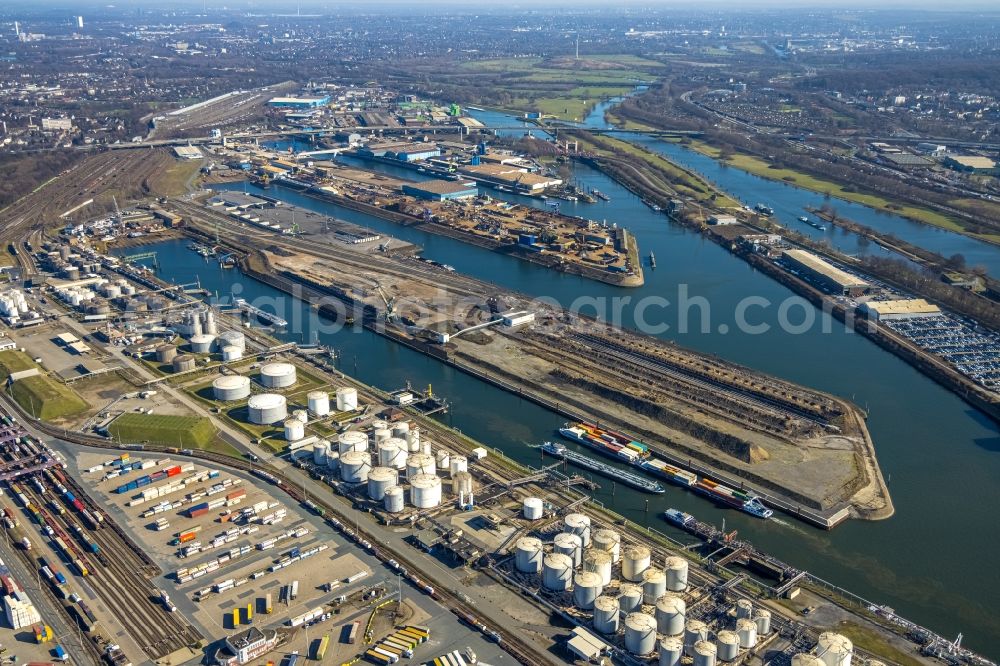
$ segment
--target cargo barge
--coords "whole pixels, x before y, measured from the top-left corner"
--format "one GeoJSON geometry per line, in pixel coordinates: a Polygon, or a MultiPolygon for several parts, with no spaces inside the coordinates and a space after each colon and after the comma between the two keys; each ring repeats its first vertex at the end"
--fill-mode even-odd
{"type": "MultiPolygon", "coordinates": [[[[663,494],[666,490],[657,482],[648,480],[641,476],[612,466],[570,450],[564,445],[552,442],[546,442],[540,447],[543,452],[555,457],[562,458],[579,467],[590,470],[624,484],[642,491],[655,494],[663,494]]],[[[623,462],[630,462],[627,458],[623,458],[623,462]]]]}

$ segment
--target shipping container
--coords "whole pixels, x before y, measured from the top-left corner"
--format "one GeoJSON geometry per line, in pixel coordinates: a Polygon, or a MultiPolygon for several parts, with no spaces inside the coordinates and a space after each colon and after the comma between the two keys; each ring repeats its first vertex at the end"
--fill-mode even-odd
{"type": "Polygon", "coordinates": [[[273,611],[272,601],[272,597],[271,593],[268,593],[265,598],[265,614],[271,614],[273,611]]]}

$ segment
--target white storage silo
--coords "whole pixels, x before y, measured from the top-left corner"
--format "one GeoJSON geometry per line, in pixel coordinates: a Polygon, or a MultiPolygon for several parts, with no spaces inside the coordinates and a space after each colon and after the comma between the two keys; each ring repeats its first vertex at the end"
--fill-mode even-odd
{"type": "Polygon", "coordinates": [[[409,422],[399,422],[392,426],[392,437],[401,439],[405,440],[406,436],[410,429],[410,425],[409,422]]]}
{"type": "Polygon", "coordinates": [[[348,431],[338,435],[338,452],[342,455],[350,451],[359,451],[366,452],[368,449],[368,436],[359,431],[348,431]]]}
{"type": "Polygon", "coordinates": [[[611,553],[613,563],[617,563],[620,558],[621,538],[619,533],[615,530],[604,528],[600,528],[592,531],[592,542],[595,549],[607,551],[611,553]]]}
{"type": "Polygon", "coordinates": [[[594,601],[593,626],[596,632],[606,635],[613,635],[617,633],[619,624],[619,609],[618,600],[613,597],[604,595],[606,596],[600,596],[594,601]]]}
{"type": "Polygon", "coordinates": [[[282,388],[294,385],[296,381],[296,369],[294,365],[284,362],[272,362],[261,367],[260,376],[260,380],[262,385],[268,388],[282,388]]]}
{"type": "Polygon", "coordinates": [[[642,589],[640,585],[629,583],[623,583],[619,588],[619,607],[622,613],[626,614],[641,610],[642,600],[642,589]]]}
{"type": "MultiPolygon", "coordinates": [[[[433,455],[432,442],[426,438],[424,439],[418,439],[417,447],[420,453],[428,455],[433,455]]],[[[408,445],[412,448],[413,445],[409,438],[408,441],[408,445]]],[[[411,438],[414,432],[411,429],[411,438]]]]}
{"type": "Polygon", "coordinates": [[[579,567],[582,560],[582,540],[579,535],[566,532],[563,532],[556,535],[553,542],[553,551],[559,553],[567,555],[572,559],[574,568],[579,567]]]}
{"type": "Polygon", "coordinates": [[[699,642],[707,641],[709,633],[708,627],[706,623],[697,619],[691,619],[686,621],[684,635],[684,652],[689,656],[694,656],[694,646],[699,642]]]}
{"type": "Polygon", "coordinates": [[[468,470],[468,462],[466,457],[461,455],[453,455],[450,460],[450,474],[453,475],[459,472],[463,472],[468,470]]]}
{"type": "Polygon", "coordinates": [[[405,442],[397,439],[391,438],[381,442],[378,446],[378,457],[380,466],[391,467],[395,469],[405,469],[407,462],[407,452],[405,448],[405,442]],[[401,442],[404,448],[399,447],[401,442]]]}
{"type": "Polygon", "coordinates": [[[438,450],[435,455],[436,463],[438,470],[450,471],[450,452],[446,450],[438,450]]]}
{"type": "Polygon", "coordinates": [[[643,572],[642,577],[642,583],[644,594],[643,604],[652,605],[666,592],[666,577],[665,573],[657,569],[650,568],[643,572]]]}
{"type": "Polygon", "coordinates": [[[226,346],[221,349],[222,357],[223,362],[230,362],[242,359],[244,351],[234,346],[226,346]]]}
{"type": "Polygon", "coordinates": [[[292,442],[300,440],[304,437],[304,424],[297,419],[291,418],[293,419],[287,419],[284,423],[284,436],[287,441],[292,442]]]}
{"type": "Polygon", "coordinates": [[[572,585],[573,569],[573,561],[569,556],[561,553],[551,553],[544,556],[543,561],[543,586],[547,589],[557,591],[562,591],[569,590],[572,585]]]}
{"type": "Polygon", "coordinates": [[[349,451],[340,455],[340,472],[341,478],[344,482],[353,483],[362,483],[367,481],[371,468],[371,461],[370,456],[367,452],[357,451],[349,451]]]}
{"type": "Polygon", "coordinates": [[[740,647],[744,649],[751,649],[755,647],[757,643],[757,626],[755,621],[743,618],[736,621],[736,632],[738,635],[740,647]]]}
{"type": "Polygon", "coordinates": [[[594,603],[603,591],[603,585],[599,574],[592,572],[579,572],[574,577],[574,604],[579,608],[585,610],[590,610],[594,608],[594,603]]]}
{"type": "Polygon", "coordinates": [[[669,636],[682,636],[684,631],[686,607],[685,601],[674,593],[666,593],[656,600],[655,614],[659,633],[669,636]]]}
{"type": "Polygon", "coordinates": [[[721,661],[728,662],[735,660],[739,656],[740,640],[736,632],[728,630],[723,630],[718,632],[716,638],[717,656],[721,661]]]}
{"type": "Polygon", "coordinates": [[[846,637],[840,634],[833,632],[824,632],[819,637],[816,649],[816,656],[820,658],[826,666],[850,666],[853,648],[853,643],[846,637]]]}
{"type": "Polygon", "coordinates": [[[791,660],[791,666],[826,666],[823,660],[811,654],[805,653],[799,653],[792,656],[791,660]]]}
{"type": "Polygon", "coordinates": [[[419,474],[425,474],[436,475],[437,468],[434,457],[430,455],[419,453],[409,454],[405,465],[407,479],[419,474]]]}
{"type": "Polygon", "coordinates": [[[330,443],[324,440],[313,445],[313,463],[317,465],[327,465],[327,457],[330,443]]]}
{"type": "Polygon", "coordinates": [[[340,387],[336,389],[336,405],[339,412],[355,411],[358,407],[358,403],[357,390],[352,387],[340,387]]]}
{"type": "Polygon", "coordinates": [[[381,443],[391,438],[391,430],[388,428],[376,428],[372,430],[372,442],[377,447],[381,443]]]}
{"type": "Polygon", "coordinates": [[[622,562],[622,574],[624,578],[630,581],[637,582],[642,580],[642,573],[649,568],[651,561],[651,552],[648,547],[641,545],[630,545],[623,549],[622,562]]]}
{"type": "Polygon", "coordinates": [[[328,450],[327,457],[327,469],[334,472],[339,471],[340,456],[339,452],[333,449],[330,442],[326,440],[323,441],[327,441],[328,450]]]}
{"type": "Polygon", "coordinates": [[[371,421],[370,427],[373,431],[378,430],[385,429],[389,429],[389,425],[387,421],[379,419],[371,421]]]}
{"type": "Polygon", "coordinates": [[[204,329],[205,333],[210,334],[214,336],[218,334],[218,329],[214,311],[210,309],[204,312],[204,329]]]}
{"type": "Polygon", "coordinates": [[[591,537],[591,521],[588,515],[578,513],[569,513],[564,517],[565,531],[577,534],[582,538],[584,548],[590,547],[591,537]]]}
{"type": "Polygon", "coordinates": [[[656,623],[655,618],[645,613],[634,612],[627,615],[625,619],[625,647],[632,654],[638,656],[645,656],[653,652],[656,646],[656,623]]]}
{"type": "Polygon", "coordinates": [[[330,405],[329,394],[325,391],[310,391],[307,396],[308,411],[316,417],[320,418],[330,414],[330,405]]]}
{"type": "Polygon", "coordinates": [[[368,497],[373,500],[380,501],[384,500],[387,491],[391,488],[396,486],[398,482],[398,474],[397,470],[387,467],[375,467],[370,470],[368,476],[367,485],[368,497]]]}
{"type": "Polygon", "coordinates": [[[659,647],[659,657],[658,666],[679,666],[683,650],[683,641],[678,637],[668,636],[660,640],[659,647]]]}
{"type": "Polygon", "coordinates": [[[717,648],[715,644],[705,640],[696,643],[693,647],[694,666],[716,666],[717,648]]]}
{"type": "Polygon", "coordinates": [[[251,383],[248,377],[237,375],[224,375],[213,380],[213,392],[215,399],[226,402],[240,400],[247,398],[251,392],[251,383]]]}
{"type": "Polygon", "coordinates": [[[527,520],[538,520],[542,518],[544,514],[543,502],[540,498],[534,497],[526,497],[522,502],[522,515],[527,520]]]}
{"type": "Polygon", "coordinates": [[[389,489],[385,492],[384,501],[384,507],[387,512],[392,513],[398,513],[404,510],[404,492],[402,488],[398,486],[389,489]]]}
{"type": "Polygon", "coordinates": [[[205,354],[210,352],[215,339],[214,336],[207,334],[201,334],[199,335],[195,335],[190,338],[190,347],[192,352],[198,354],[205,354]]]}
{"type": "Polygon", "coordinates": [[[738,619],[744,619],[751,618],[753,613],[753,606],[751,601],[746,599],[738,599],[735,606],[737,620],[738,619]]]}
{"type": "Polygon", "coordinates": [[[523,537],[517,540],[515,547],[515,565],[518,572],[525,573],[531,573],[536,574],[540,572],[542,568],[543,550],[543,545],[540,539],[533,537],[523,537]]]}
{"type": "Polygon", "coordinates": [[[667,589],[671,591],[678,592],[684,591],[687,587],[688,573],[689,566],[688,561],[681,557],[677,556],[671,556],[666,559],[665,566],[667,589]]]}
{"type": "Polygon", "coordinates": [[[415,476],[409,480],[411,488],[411,502],[416,508],[425,509],[436,507],[441,503],[442,489],[441,479],[436,476],[425,474],[415,476]]]}
{"type": "Polygon", "coordinates": [[[297,409],[292,412],[292,417],[300,421],[305,425],[309,424],[308,423],[308,414],[307,410],[301,409],[297,409]]]}
{"type": "Polygon", "coordinates": [[[248,402],[248,409],[249,419],[252,423],[260,425],[275,423],[284,420],[287,416],[287,406],[286,399],[282,395],[264,393],[251,396],[248,402]]]}
{"type": "Polygon", "coordinates": [[[611,554],[605,551],[594,549],[588,549],[584,551],[582,559],[582,569],[585,571],[591,571],[600,574],[604,585],[610,584],[612,575],[612,559],[611,554]]]}
{"type": "Polygon", "coordinates": [[[411,425],[405,434],[405,438],[409,449],[412,452],[422,451],[420,452],[430,453],[430,450],[424,451],[424,449],[429,449],[430,444],[429,442],[421,443],[420,432],[419,426],[411,425]]]}
{"type": "Polygon", "coordinates": [[[767,636],[771,630],[771,612],[766,609],[758,609],[754,616],[754,620],[757,626],[758,636],[767,636]]]}
{"type": "Polygon", "coordinates": [[[222,350],[226,347],[235,347],[244,353],[246,349],[246,339],[244,333],[237,331],[225,331],[217,336],[217,344],[222,350]]]}

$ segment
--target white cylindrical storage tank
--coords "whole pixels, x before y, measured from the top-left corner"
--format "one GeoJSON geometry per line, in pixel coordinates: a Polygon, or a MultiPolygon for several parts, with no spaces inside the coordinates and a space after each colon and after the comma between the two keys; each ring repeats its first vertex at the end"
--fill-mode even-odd
{"type": "Polygon", "coordinates": [[[237,331],[225,331],[217,336],[217,343],[220,348],[229,347],[237,347],[240,351],[245,352],[246,348],[246,341],[244,333],[237,331]]]}
{"type": "Polygon", "coordinates": [[[717,648],[715,644],[704,640],[696,643],[693,647],[694,666],[716,666],[717,648]]]}
{"type": "Polygon", "coordinates": [[[754,620],[757,626],[758,636],[767,636],[771,630],[771,612],[766,609],[759,609],[754,616],[754,620]]]}
{"type": "Polygon", "coordinates": [[[359,431],[348,431],[338,435],[338,452],[342,455],[350,451],[359,451],[364,452],[368,451],[368,436],[359,431]]]}
{"type": "Polygon", "coordinates": [[[600,596],[594,601],[593,626],[594,630],[605,635],[613,635],[617,633],[619,624],[619,609],[618,600],[610,596],[600,596]]]}
{"type": "Polygon", "coordinates": [[[260,425],[275,423],[284,420],[287,416],[287,406],[286,399],[282,395],[264,393],[251,396],[248,402],[248,407],[249,419],[252,423],[260,425]]]}
{"type": "Polygon", "coordinates": [[[340,472],[341,478],[344,482],[353,483],[364,483],[368,478],[371,468],[371,461],[368,453],[360,451],[349,451],[340,455],[340,472]]]}
{"type": "Polygon", "coordinates": [[[400,422],[393,425],[392,430],[392,437],[399,438],[405,440],[410,428],[409,422],[400,422]]]}
{"type": "Polygon", "coordinates": [[[736,632],[738,635],[740,647],[744,649],[751,649],[755,647],[757,643],[757,625],[753,619],[738,619],[736,623],[736,632]]]}
{"type": "Polygon", "coordinates": [[[175,357],[172,362],[173,372],[184,372],[196,369],[196,357],[186,354],[184,355],[180,355],[175,357]]]}
{"type": "Polygon", "coordinates": [[[407,461],[407,453],[404,442],[404,449],[399,446],[400,440],[391,438],[384,441],[378,445],[378,457],[380,466],[391,467],[398,470],[406,467],[407,461]]]}
{"type": "Polygon", "coordinates": [[[752,617],[753,611],[753,607],[752,602],[746,599],[738,599],[735,606],[737,619],[747,619],[752,617]]]}
{"type": "Polygon", "coordinates": [[[565,531],[577,534],[581,537],[585,548],[590,546],[591,536],[591,521],[588,515],[577,513],[571,513],[566,515],[564,519],[565,531]]]}
{"type": "Polygon", "coordinates": [[[686,602],[682,598],[672,593],[666,593],[656,600],[655,616],[657,620],[658,632],[668,636],[683,636],[685,625],[686,602]]]}
{"type": "Polygon", "coordinates": [[[611,554],[604,551],[593,549],[588,549],[584,551],[582,559],[582,569],[585,571],[591,571],[600,574],[602,579],[602,584],[606,585],[610,584],[612,575],[612,559],[611,554]]]}
{"type": "Polygon", "coordinates": [[[327,442],[328,447],[327,462],[327,468],[332,471],[339,471],[340,457],[339,452],[330,448],[330,442],[327,442]]]}
{"type": "Polygon", "coordinates": [[[286,441],[293,442],[302,439],[304,436],[304,424],[297,419],[292,418],[285,421],[284,424],[284,436],[286,441]]]}
{"type": "Polygon", "coordinates": [[[523,537],[517,540],[515,547],[515,563],[517,571],[524,573],[531,573],[536,574],[540,572],[542,568],[543,550],[543,545],[540,539],[533,537],[523,537]]]}
{"type": "Polygon", "coordinates": [[[195,335],[190,338],[190,345],[192,353],[204,354],[210,352],[215,339],[214,336],[207,334],[202,334],[198,335],[195,335]]]}
{"type": "Polygon", "coordinates": [[[651,552],[648,547],[641,545],[630,545],[624,549],[622,557],[622,574],[625,579],[635,582],[641,581],[643,572],[650,567],[651,559],[651,552]]]}
{"type": "Polygon", "coordinates": [[[467,504],[469,497],[473,492],[474,488],[474,482],[471,473],[467,472],[460,472],[453,476],[451,483],[453,494],[460,498],[465,498],[467,504]]]}
{"type": "Polygon", "coordinates": [[[206,333],[217,336],[218,330],[214,312],[209,310],[204,313],[205,324],[204,327],[206,333]]]}
{"type": "Polygon", "coordinates": [[[723,630],[718,632],[716,639],[717,653],[718,658],[722,661],[729,662],[734,660],[739,656],[740,643],[740,639],[736,632],[728,630],[723,630]]]}
{"type": "Polygon", "coordinates": [[[437,468],[434,457],[430,455],[421,453],[414,453],[409,455],[406,461],[406,474],[408,479],[418,474],[423,474],[436,475],[437,468]]]}
{"type": "Polygon", "coordinates": [[[592,531],[592,542],[594,549],[603,550],[611,553],[613,563],[617,563],[620,558],[620,550],[621,538],[619,533],[615,530],[602,528],[592,531]]]}
{"type": "Polygon", "coordinates": [[[169,344],[165,344],[156,348],[156,358],[159,363],[170,363],[177,355],[177,350],[175,345],[169,344]]]}
{"type": "Polygon", "coordinates": [[[326,465],[329,447],[329,443],[325,441],[321,441],[313,445],[313,462],[317,465],[326,465]]]}
{"type": "Polygon", "coordinates": [[[468,470],[468,462],[466,457],[461,455],[453,455],[450,460],[450,472],[452,476],[459,472],[463,472],[468,470]]]}
{"type": "Polygon", "coordinates": [[[336,389],[336,405],[339,412],[353,411],[357,410],[358,406],[357,390],[352,387],[340,387],[336,389]]]}
{"type": "Polygon", "coordinates": [[[619,607],[622,613],[626,614],[641,610],[642,600],[642,586],[631,583],[623,583],[619,588],[619,607]]]}
{"type": "Polygon", "coordinates": [[[325,391],[310,391],[307,396],[308,411],[317,417],[322,417],[330,414],[330,403],[329,394],[325,391]]]}
{"type": "Polygon", "coordinates": [[[689,567],[688,561],[681,557],[677,556],[671,556],[666,559],[665,566],[667,589],[678,593],[687,589],[688,572],[689,567]]]}
{"type": "Polygon", "coordinates": [[[655,603],[666,591],[666,577],[665,573],[657,569],[648,569],[642,573],[642,582],[644,599],[643,600],[644,604],[651,605],[655,603]]]}
{"type": "Polygon", "coordinates": [[[244,351],[234,346],[224,346],[221,351],[223,361],[230,362],[242,359],[244,351]]]}
{"type": "Polygon", "coordinates": [[[404,510],[404,490],[400,487],[396,486],[388,489],[385,493],[384,500],[384,507],[387,512],[392,513],[398,513],[404,510]]]}
{"type": "Polygon", "coordinates": [[[658,666],[678,666],[683,652],[683,640],[677,637],[668,636],[660,640],[659,647],[659,657],[658,666]]]}
{"type": "Polygon", "coordinates": [[[296,381],[296,369],[294,365],[284,362],[272,362],[261,367],[260,378],[262,385],[269,388],[282,388],[294,385],[296,381]]]}
{"type": "Polygon", "coordinates": [[[373,500],[379,501],[383,500],[388,489],[396,486],[398,482],[398,474],[397,470],[387,467],[376,467],[371,469],[368,475],[368,497],[373,500]]]}
{"type": "Polygon", "coordinates": [[[305,425],[309,424],[308,423],[308,414],[307,410],[301,409],[293,410],[292,417],[300,421],[305,425]]]}
{"type": "Polygon", "coordinates": [[[227,375],[216,378],[213,382],[213,393],[216,400],[225,401],[233,401],[245,399],[250,396],[251,390],[251,382],[248,377],[237,375],[227,375]]]}
{"type": "Polygon", "coordinates": [[[370,427],[372,430],[389,429],[389,424],[386,420],[377,419],[370,422],[370,427]]]}
{"type": "Polygon", "coordinates": [[[708,640],[709,631],[706,623],[700,620],[694,619],[686,620],[684,634],[684,652],[689,656],[693,656],[695,644],[708,640]]]}
{"type": "Polygon", "coordinates": [[[373,443],[377,446],[381,443],[392,438],[391,430],[387,428],[378,428],[372,430],[372,437],[373,443]]]}
{"type": "Polygon", "coordinates": [[[577,607],[584,610],[590,610],[594,608],[594,603],[603,591],[603,585],[599,574],[592,572],[580,572],[575,575],[574,580],[574,602],[577,607]]]}
{"type": "Polygon", "coordinates": [[[800,653],[792,656],[791,660],[791,666],[825,666],[824,661],[818,657],[807,653],[800,653]]]}
{"type": "Polygon", "coordinates": [[[645,613],[634,612],[627,615],[625,619],[625,647],[632,654],[638,656],[645,656],[653,652],[656,646],[656,623],[655,618],[645,613]]]}
{"type": "Polygon", "coordinates": [[[820,658],[826,666],[850,666],[853,647],[853,643],[846,637],[840,634],[833,632],[824,632],[819,637],[816,649],[816,656],[820,658]]]}
{"type": "Polygon", "coordinates": [[[582,560],[582,540],[579,535],[563,532],[556,535],[554,539],[553,547],[554,552],[567,555],[572,559],[574,568],[579,567],[582,560]]]}
{"type": "Polygon", "coordinates": [[[573,570],[573,562],[570,556],[560,553],[551,553],[544,556],[543,561],[543,586],[547,589],[557,591],[564,591],[569,590],[572,584],[573,570]]]}
{"type": "Polygon", "coordinates": [[[435,455],[436,463],[438,470],[450,471],[450,452],[446,450],[438,450],[435,455]]]}
{"type": "Polygon", "coordinates": [[[415,476],[409,480],[411,487],[411,502],[416,508],[425,509],[436,507],[441,503],[442,489],[441,479],[436,476],[425,474],[415,476]]]}
{"type": "Polygon", "coordinates": [[[414,425],[410,427],[405,434],[405,438],[410,452],[419,452],[430,453],[430,443],[426,442],[422,443],[420,437],[420,431],[419,427],[414,425]]]}
{"type": "Polygon", "coordinates": [[[538,520],[542,518],[544,514],[543,502],[540,498],[534,497],[526,497],[522,502],[522,515],[527,520],[538,520]]]}

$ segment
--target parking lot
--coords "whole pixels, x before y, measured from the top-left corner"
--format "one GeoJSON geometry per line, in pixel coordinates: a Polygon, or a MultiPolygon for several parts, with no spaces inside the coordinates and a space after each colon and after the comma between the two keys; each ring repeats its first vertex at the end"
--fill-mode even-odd
{"type": "Polygon", "coordinates": [[[984,387],[995,391],[1000,389],[1000,335],[978,331],[956,317],[945,314],[909,319],[887,320],[880,323],[955,366],[958,370],[984,387]]]}

